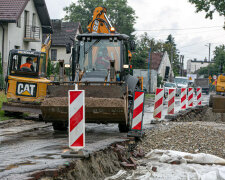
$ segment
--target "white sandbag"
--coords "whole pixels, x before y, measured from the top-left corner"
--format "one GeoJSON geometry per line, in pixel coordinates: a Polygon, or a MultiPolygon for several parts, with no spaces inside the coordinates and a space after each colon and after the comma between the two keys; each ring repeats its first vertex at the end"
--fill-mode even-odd
{"type": "Polygon", "coordinates": [[[170,163],[175,161],[179,161],[181,163],[190,163],[207,164],[216,164],[225,165],[225,159],[223,159],[214,155],[202,153],[194,154],[183,152],[176,151],[170,150],[161,150],[155,149],[157,150],[153,150],[144,157],[154,160],[158,159],[161,162],[170,163]]]}

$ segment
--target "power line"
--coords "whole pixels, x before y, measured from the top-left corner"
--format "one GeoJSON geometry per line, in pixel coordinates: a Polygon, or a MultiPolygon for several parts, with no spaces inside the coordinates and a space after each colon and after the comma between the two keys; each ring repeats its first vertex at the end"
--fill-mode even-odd
{"type": "Polygon", "coordinates": [[[209,41],[209,40],[214,39],[221,38],[221,36],[217,36],[219,37],[215,37],[202,41],[192,44],[186,46],[178,47],[180,48],[184,48],[197,45],[198,44],[209,41]]]}
{"type": "Polygon", "coordinates": [[[222,28],[224,26],[212,26],[208,27],[197,27],[189,28],[175,29],[176,28],[172,29],[162,29],[164,28],[160,29],[153,29],[139,30],[134,30],[137,31],[163,31],[178,30],[186,30],[201,29],[214,28],[218,28],[218,27],[222,28]]]}
{"type": "MultiPolygon", "coordinates": [[[[203,31],[191,32],[191,34],[195,34],[202,33],[212,32],[220,30],[221,29],[215,29],[213,30],[203,31]]],[[[169,35],[167,34],[162,34],[160,35],[148,35],[151,37],[155,37],[153,38],[160,37],[165,37],[163,36],[167,37],[169,35]]],[[[179,34],[181,33],[177,34],[172,34],[173,37],[176,38],[176,36],[183,36],[188,35],[190,34],[184,33],[179,34]]]]}

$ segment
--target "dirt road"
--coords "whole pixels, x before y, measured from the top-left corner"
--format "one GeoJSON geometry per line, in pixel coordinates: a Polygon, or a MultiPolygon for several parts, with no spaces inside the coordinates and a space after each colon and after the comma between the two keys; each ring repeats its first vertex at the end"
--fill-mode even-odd
{"type": "MultiPolygon", "coordinates": [[[[68,138],[67,133],[54,132],[51,124],[47,124],[40,122],[23,120],[19,119],[14,119],[16,120],[5,121],[0,124],[0,179],[25,179],[31,173],[35,172],[39,170],[48,169],[54,169],[69,163],[71,159],[62,159],[61,156],[62,153],[68,150],[68,138]]],[[[121,138],[126,137],[126,133],[119,133],[118,127],[114,124],[103,125],[91,124],[86,125],[86,139],[87,149],[91,151],[97,151],[102,147],[106,146],[111,143],[122,140],[121,138]]],[[[156,125],[150,124],[153,116],[153,100],[148,100],[145,107],[144,124],[144,129],[151,129],[156,125]]],[[[176,98],[176,111],[179,111],[179,98],[176,98]]],[[[167,106],[165,103],[163,113],[163,118],[165,115],[167,106]]],[[[208,96],[204,96],[204,103],[208,103],[208,96]]]]}

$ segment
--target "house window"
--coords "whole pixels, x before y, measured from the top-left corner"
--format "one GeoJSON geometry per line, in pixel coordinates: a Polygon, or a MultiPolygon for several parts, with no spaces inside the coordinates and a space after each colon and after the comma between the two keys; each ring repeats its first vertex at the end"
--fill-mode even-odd
{"type": "Polygon", "coordinates": [[[51,49],[51,59],[52,61],[56,61],[57,59],[57,49],[51,49]]]}
{"type": "Polygon", "coordinates": [[[36,15],[37,14],[33,13],[32,22],[32,26],[36,26],[36,15]]]}
{"type": "Polygon", "coordinates": [[[17,22],[17,27],[20,28],[21,28],[21,16],[20,16],[17,22]]]}
{"type": "Polygon", "coordinates": [[[25,26],[29,25],[29,11],[25,11],[24,14],[25,12],[24,19],[24,24],[25,26]]]}

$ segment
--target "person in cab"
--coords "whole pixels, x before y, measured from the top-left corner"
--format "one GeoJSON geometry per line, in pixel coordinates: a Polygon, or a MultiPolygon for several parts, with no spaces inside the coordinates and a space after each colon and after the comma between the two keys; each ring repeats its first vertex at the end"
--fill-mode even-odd
{"type": "Polygon", "coordinates": [[[30,68],[30,71],[34,71],[34,67],[32,62],[32,58],[30,57],[29,56],[26,60],[26,63],[22,64],[20,67],[21,70],[28,69],[29,70],[30,68]]]}

